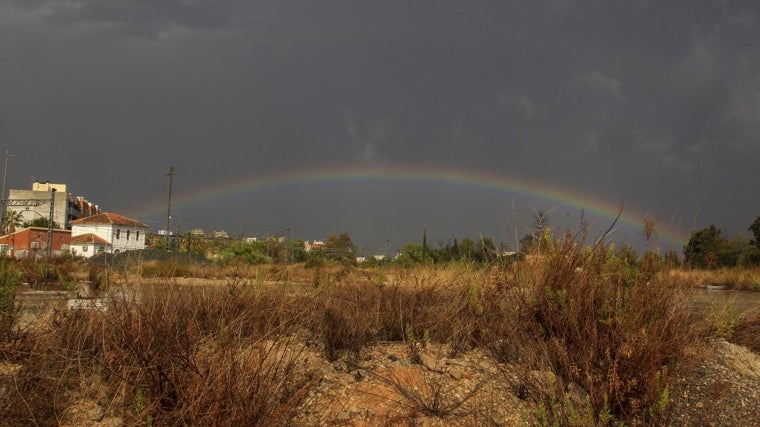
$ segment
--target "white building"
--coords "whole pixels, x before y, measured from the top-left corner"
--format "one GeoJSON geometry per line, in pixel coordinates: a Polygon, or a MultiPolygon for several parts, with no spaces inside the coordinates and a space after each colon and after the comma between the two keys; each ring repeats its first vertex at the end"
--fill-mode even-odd
{"type": "Polygon", "coordinates": [[[8,201],[21,200],[40,200],[40,206],[14,207],[9,207],[8,210],[13,210],[21,213],[22,222],[30,222],[40,218],[50,219],[50,202],[52,197],[54,205],[53,220],[60,227],[64,229],[70,229],[71,221],[91,215],[99,213],[98,206],[89,202],[81,197],[77,197],[67,192],[66,184],[59,184],[35,181],[31,190],[9,189],[8,201]]]}
{"type": "Polygon", "coordinates": [[[149,226],[115,213],[103,213],[72,221],[70,250],[73,254],[89,258],[99,252],[104,252],[116,254],[124,251],[141,249],[145,249],[145,237],[149,226]]]}

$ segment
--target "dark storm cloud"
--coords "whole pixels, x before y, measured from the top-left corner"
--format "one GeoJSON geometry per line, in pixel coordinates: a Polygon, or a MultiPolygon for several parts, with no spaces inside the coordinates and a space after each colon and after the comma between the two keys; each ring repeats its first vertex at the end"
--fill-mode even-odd
{"type": "MultiPolygon", "coordinates": [[[[360,162],[371,164],[424,164],[499,172],[563,184],[578,191],[614,198],[627,194],[640,209],[700,211],[707,221],[730,223],[737,231],[760,210],[759,202],[748,199],[742,213],[730,214],[714,206],[730,206],[725,189],[729,184],[742,194],[757,192],[755,165],[760,157],[760,19],[755,2],[725,1],[585,0],[420,2],[143,0],[19,0],[0,2],[0,138],[14,153],[12,183],[25,186],[29,175],[68,182],[114,209],[131,209],[149,195],[160,198],[164,191],[163,175],[169,163],[177,166],[179,189],[256,173],[360,162]],[[128,184],[113,172],[115,165],[141,165],[128,184]],[[96,180],[72,170],[71,163],[83,163],[96,180]]],[[[280,208],[289,212],[303,212],[304,194],[291,194],[280,208]]],[[[374,221],[385,221],[392,214],[378,208],[374,221]]],[[[294,214],[283,222],[311,221],[294,214]]],[[[399,206],[416,206],[408,200],[398,199],[399,206]]]]}
{"type": "Polygon", "coordinates": [[[53,1],[32,1],[17,2],[18,5],[40,9],[45,9],[46,22],[59,25],[99,25],[100,29],[129,35],[154,37],[175,27],[182,27],[194,30],[217,30],[230,28],[234,20],[235,1],[221,2],[201,0],[167,0],[158,2],[147,0],[87,0],[53,1]]]}

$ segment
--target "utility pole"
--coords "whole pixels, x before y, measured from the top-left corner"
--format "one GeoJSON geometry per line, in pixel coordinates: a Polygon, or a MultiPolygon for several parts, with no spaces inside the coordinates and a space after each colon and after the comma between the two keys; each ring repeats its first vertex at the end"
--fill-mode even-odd
{"type": "Polygon", "coordinates": [[[168,179],[168,197],[167,204],[166,227],[166,241],[165,250],[169,252],[170,236],[170,232],[171,208],[172,186],[174,174],[174,167],[170,165],[169,170],[167,175],[168,179]]]}
{"type": "MultiPolygon", "coordinates": [[[[6,150],[5,157],[5,162],[3,178],[2,189],[2,196],[0,196],[0,199],[5,199],[5,192],[6,182],[7,170],[8,158],[15,156],[12,154],[10,154],[8,150],[6,150]]],[[[0,208],[0,218],[4,218],[5,210],[6,205],[2,205],[0,208]]]]}
{"type": "Polygon", "coordinates": [[[53,227],[55,207],[55,199],[56,189],[51,187],[50,206],[49,221],[48,225],[47,248],[47,254],[48,258],[52,258],[53,231],[53,227]]]}

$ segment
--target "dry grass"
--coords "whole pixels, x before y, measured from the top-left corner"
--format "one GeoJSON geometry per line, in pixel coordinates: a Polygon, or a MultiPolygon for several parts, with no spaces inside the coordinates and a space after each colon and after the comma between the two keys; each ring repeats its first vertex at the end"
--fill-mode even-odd
{"type": "Polygon", "coordinates": [[[747,319],[742,319],[736,326],[729,340],[734,343],[745,347],[760,355],[760,315],[747,319]]]}
{"type": "Polygon", "coordinates": [[[739,290],[760,291],[760,267],[744,268],[734,267],[732,268],[723,268],[715,270],[675,270],[668,273],[671,277],[674,277],[698,287],[713,286],[722,286],[728,289],[739,290]]]}
{"type": "Polygon", "coordinates": [[[310,310],[284,305],[287,300],[280,291],[272,290],[255,291],[232,284],[226,289],[182,288],[168,284],[151,288],[125,298],[112,300],[106,311],[91,310],[59,311],[47,329],[28,337],[28,353],[22,370],[16,377],[13,391],[8,394],[6,413],[21,424],[60,419],[72,403],[68,390],[76,390],[97,378],[101,379],[101,391],[117,414],[129,425],[157,424],[222,425],[264,425],[281,424],[298,405],[311,383],[303,361],[303,343],[297,338],[296,327],[308,323],[310,310]],[[33,409],[26,405],[34,401],[33,409]]]}
{"type": "Polygon", "coordinates": [[[396,403],[411,412],[444,419],[449,418],[460,418],[470,414],[473,410],[466,404],[485,386],[482,382],[477,384],[471,389],[460,394],[455,391],[455,387],[446,386],[440,374],[428,372],[416,375],[411,371],[407,371],[381,373],[369,372],[372,376],[395,391],[398,396],[396,403]]]}
{"type": "MultiPolygon", "coordinates": [[[[447,349],[451,357],[474,348],[487,349],[511,374],[498,381],[509,382],[520,398],[535,399],[539,406],[538,423],[565,425],[605,424],[614,421],[656,424],[668,400],[668,373],[688,356],[683,350],[698,340],[689,315],[688,273],[666,274],[649,267],[634,269],[619,260],[611,248],[584,246],[582,239],[567,236],[528,260],[508,267],[456,263],[405,268],[387,266],[365,269],[331,263],[307,268],[303,265],[194,265],[159,260],[89,272],[91,276],[108,273],[111,297],[106,310],[57,311],[46,325],[14,337],[13,358],[24,366],[2,389],[0,411],[22,424],[57,424],[65,419],[76,394],[95,398],[128,425],[285,425],[318,379],[309,373],[305,352],[319,352],[326,360],[357,359],[369,347],[384,341],[408,342],[410,350],[432,342],[447,349]],[[217,280],[219,286],[181,286],[181,277],[217,280]],[[115,293],[118,283],[135,284],[115,293]]],[[[447,388],[431,379],[417,389],[402,378],[384,378],[414,411],[442,418],[461,416],[467,399],[451,397],[447,388]]]]}
{"type": "Polygon", "coordinates": [[[682,283],[658,280],[656,272],[642,270],[634,274],[621,267],[611,251],[599,246],[590,250],[569,236],[547,251],[535,262],[518,266],[513,280],[505,285],[499,297],[489,298],[496,303],[490,311],[504,313],[494,325],[491,346],[496,356],[507,362],[518,363],[523,369],[518,385],[539,384],[536,392],[542,395],[547,423],[587,424],[590,420],[603,425],[614,419],[655,422],[667,401],[667,371],[684,357],[683,349],[698,338],[691,326],[687,287],[682,283]],[[588,400],[569,398],[577,388],[588,400]]]}

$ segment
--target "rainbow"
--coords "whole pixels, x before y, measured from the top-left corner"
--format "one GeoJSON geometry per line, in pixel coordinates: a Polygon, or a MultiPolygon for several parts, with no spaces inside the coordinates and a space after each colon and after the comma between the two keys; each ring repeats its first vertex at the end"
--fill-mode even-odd
{"type": "MultiPolygon", "coordinates": [[[[621,208],[622,199],[607,200],[535,179],[527,180],[482,170],[452,169],[443,167],[414,165],[392,166],[345,165],[319,168],[280,171],[237,178],[196,188],[189,192],[175,194],[172,199],[172,210],[185,208],[232,195],[259,191],[279,187],[297,185],[315,185],[348,182],[376,181],[385,182],[424,182],[442,185],[463,186],[494,191],[500,193],[545,200],[584,211],[587,217],[606,221],[605,227],[616,218],[621,208]]],[[[625,206],[617,224],[641,231],[647,213],[625,206]]],[[[134,218],[160,217],[166,211],[166,198],[152,201],[131,213],[134,218]]],[[[678,230],[658,224],[658,240],[678,248],[685,242],[678,230]]]]}

